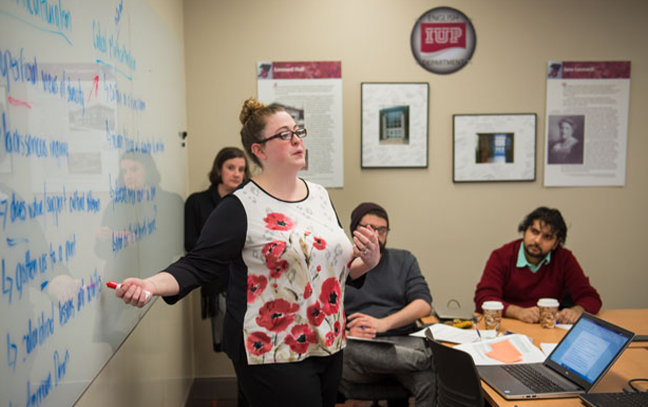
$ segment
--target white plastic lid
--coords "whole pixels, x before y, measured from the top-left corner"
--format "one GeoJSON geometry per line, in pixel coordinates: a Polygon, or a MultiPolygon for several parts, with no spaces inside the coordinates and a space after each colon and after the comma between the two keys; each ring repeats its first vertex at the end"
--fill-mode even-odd
{"type": "Polygon", "coordinates": [[[537,305],[540,307],[558,307],[559,303],[557,299],[551,298],[542,298],[538,300],[537,305]]]}
{"type": "Polygon", "coordinates": [[[482,305],[482,309],[485,310],[501,310],[504,308],[502,302],[498,301],[485,301],[482,305]]]}

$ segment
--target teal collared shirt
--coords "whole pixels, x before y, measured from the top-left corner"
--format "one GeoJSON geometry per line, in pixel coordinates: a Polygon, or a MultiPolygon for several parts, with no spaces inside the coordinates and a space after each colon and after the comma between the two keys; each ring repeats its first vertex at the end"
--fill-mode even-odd
{"type": "Polygon", "coordinates": [[[551,257],[551,252],[548,253],[543,260],[542,260],[536,265],[528,262],[525,256],[524,248],[524,244],[525,243],[521,242],[518,254],[518,258],[516,266],[520,268],[528,267],[532,273],[536,273],[540,267],[544,264],[549,264],[551,257]]]}

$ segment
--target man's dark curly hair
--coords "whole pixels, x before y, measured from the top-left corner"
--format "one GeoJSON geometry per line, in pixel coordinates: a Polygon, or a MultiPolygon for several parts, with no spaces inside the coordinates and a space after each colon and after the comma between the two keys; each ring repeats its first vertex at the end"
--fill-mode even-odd
{"type": "Polygon", "coordinates": [[[549,226],[556,235],[561,245],[562,245],[566,242],[567,232],[567,227],[563,218],[559,210],[545,207],[539,207],[526,216],[522,222],[518,225],[518,232],[523,233],[538,219],[543,225],[549,226]]]}

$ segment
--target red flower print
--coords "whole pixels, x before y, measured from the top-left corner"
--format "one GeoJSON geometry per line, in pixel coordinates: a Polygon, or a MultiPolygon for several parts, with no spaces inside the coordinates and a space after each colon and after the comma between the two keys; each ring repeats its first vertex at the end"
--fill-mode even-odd
{"type": "Polygon", "coordinates": [[[294,226],[294,222],[289,218],[282,214],[278,213],[270,213],[264,218],[264,222],[266,222],[266,228],[273,230],[286,231],[291,230],[294,226]]]}
{"type": "Polygon", "coordinates": [[[317,302],[307,308],[307,318],[310,324],[314,326],[319,326],[325,318],[325,315],[322,311],[320,304],[317,302]]]}
{"type": "Polygon", "coordinates": [[[320,250],[324,250],[326,246],[326,242],[324,239],[317,237],[313,239],[315,240],[314,241],[313,245],[316,249],[320,250]]]}
{"type": "Polygon", "coordinates": [[[266,277],[262,275],[257,275],[251,274],[248,276],[247,287],[248,285],[247,292],[247,302],[250,303],[254,302],[259,295],[264,291],[266,287],[268,282],[266,277]]]}
{"type": "Polygon", "coordinates": [[[294,322],[295,318],[294,313],[299,310],[299,304],[291,303],[283,299],[278,299],[265,303],[259,310],[259,316],[255,319],[258,325],[273,332],[280,332],[285,330],[288,326],[294,322]]]}
{"type": "Polygon", "coordinates": [[[338,335],[339,337],[339,335],[341,331],[341,325],[339,321],[336,321],[334,324],[334,330],[336,338],[338,335]]]}
{"type": "Polygon", "coordinates": [[[269,261],[265,264],[270,271],[270,275],[271,277],[276,279],[281,277],[286,270],[287,272],[289,264],[286,260],[282,260],[278,261],[269,261]]]}
{"type": "Polygon", "coordinates": [[[263,247],[262,254],[266,262],[266,266],[270,272],[270,276],[273,278],[279,278],[288,269],[289,265],[286,260],[281,259],[281,255],[285,252],[286,242],[280,241],[274,241],[267,244],[263,247]]]}
{"type": "Polygon", "coordinates": [[[333,332],[328,332],[325,337],[325,346],[329,347],[330,346],[331,346],[336,336],[333,332]]]}
{"type": "Polygon", "coordinates": [[[331,315],[337,313],[339,309],[340,305],[341,290],[340,287],[339,282],[336,277],[332,277],[325,280],[322,284],[321,289],[321,293],[319,299],[322,304],[324,313],[327,315],[331,315]]]}
{"type": "Polygon", "coordinates": [[[269,260],[275,261],[280,260],[281,256],[285,251],[286,246],[286,242],[282,241],[273,241],[266,244],[263,248],[262,253],[265,260],[266,258],[266,262],[271,261],[269,260]]]}
{"type": "Polygon", "coordinates": [[[316,268],[317,272],[320,272],[322,267],[320,266],[322,265],[318,265],[316,268]]]}
{"type": "Polygon", "coordinates": [[[286,337],[284,341],[290,347],[292,351],[296,353],[301,354],[305,353],[310,345],[317,343],[317,338],[314,332],[309,328],[307,324],[300,324],[294,326],[291,330],[291,334],[286,337]]]}
{"type": "Polygon", "coordinates": [[[252,332],[248,337],[246,341],[246,349],[254,355],[256,356],[260,356],[266,353],[272,349],[271,338],[266,334],[262,332],[252,332]]]}
{"type": "Polygon", "coordinates": [[[312,287],[310,283],[307,283],[307,284],[305,288],[303,296],[304,296],[304,299],[308,299],[312,295],[313,291],[312,287]]]}

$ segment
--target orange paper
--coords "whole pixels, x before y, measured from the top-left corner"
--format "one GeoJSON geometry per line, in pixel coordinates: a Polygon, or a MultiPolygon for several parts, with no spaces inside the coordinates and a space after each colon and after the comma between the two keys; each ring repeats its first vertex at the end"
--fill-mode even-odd
{"type": "Polygon", "coordinates": [[[507,339],[491,344],[492,350],[485,355],[497,361],[502,362],[506,364],[510,364],[518,362],[522,360],[522,355],[508,339],[507,339]]]}

